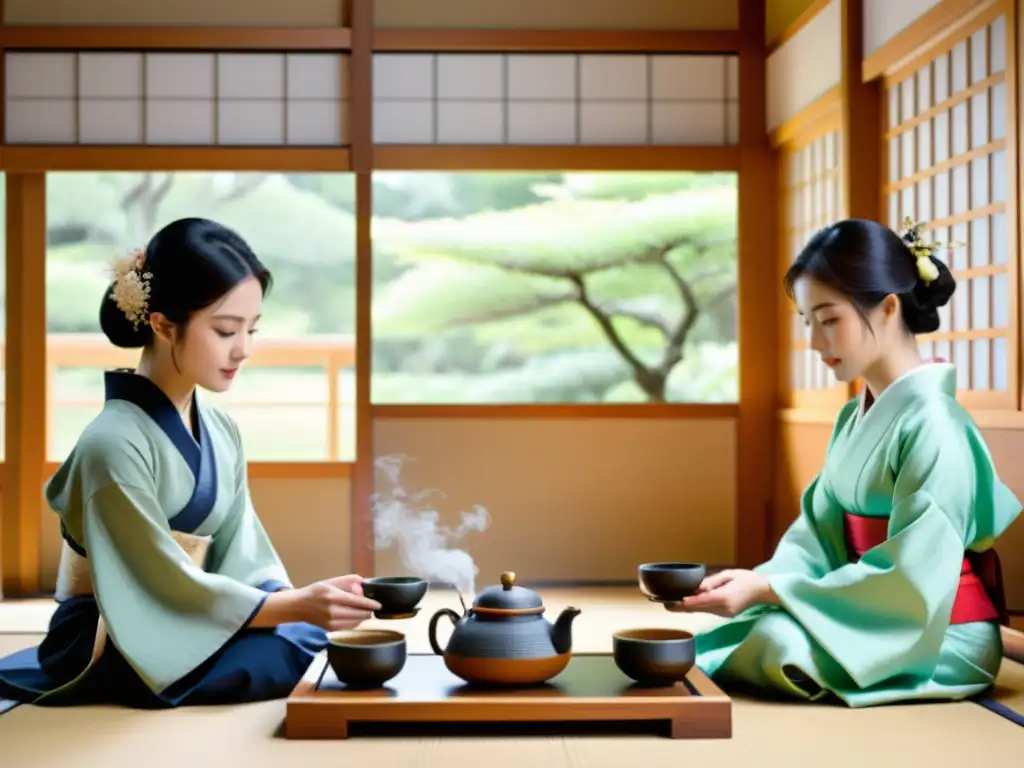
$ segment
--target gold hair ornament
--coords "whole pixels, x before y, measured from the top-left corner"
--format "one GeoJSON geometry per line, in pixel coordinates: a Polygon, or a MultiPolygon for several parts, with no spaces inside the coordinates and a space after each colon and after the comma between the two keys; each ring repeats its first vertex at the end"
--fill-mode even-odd
{"type": "Polygon", "coordinates": [[[942,248],[950,249],[962,247],[963,243],[954,242],[946,244],[935,242],[927,244],[922,241],[921,233],[925,226],[925,222],[914,223],[909,216],[904,218],[904,231],[901,237],[915,259],[919,277],[927,286],[939,278],[939,268],[932,259],[935,252],[942,248]]]}
{"type": "Polygon", "coordinates": [[[152,274],[145,270],[145,250],[136,250],[116,260],[113,265],[113,276],[114,282],[111,297],[119,308],[137,330],[139,324],[148,324],[148,306],[150,294],[150,281],[152,274]]]}

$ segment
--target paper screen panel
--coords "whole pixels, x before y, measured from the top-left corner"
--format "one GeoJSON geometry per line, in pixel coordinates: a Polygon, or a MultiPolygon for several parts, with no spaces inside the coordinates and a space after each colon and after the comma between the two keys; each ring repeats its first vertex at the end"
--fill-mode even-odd
{"type": "Polygon", "coordinates": [[[1016,407],[1017,309],[1016,214],[1010,203],[1016,175],[1006,148],[1014,140],[1013,101],[1006,82],[1007,24],[998,11],[979,19],[936,48],[934,55],[886,81],[886,192],[890,227],[899,228],[905,217],[928,223],[924,239],[965,244],[937,254],[953,272],[958,287],[949,303],[940,310],[941,325],[937,332],[919,337],[922,355],[941,358],[956,364],[958,388],[964,401],[980,408],[1016,407]]]}
{"type": "Polygon", "coordinates": [[[6,53],[6,142],[11,144],[110,145],[159,145],[338,146],[347,144],[347,57],[336,53],[274,53],[30,51],[6,53]]]}
{"type": "Polygon", "coordinates": [[[738,60],[736,56],[708,55],[437,53],[396,53],[374,54],[374,142],[381,144],[585,145],[734,145],[738,143],[738,60]]]}
{"type": "MultiPolygon", "coordinates": [[[[842,138],[837,116],[781,148],[781,177],[784,222],[782,272],[787,269],[815,232],[842,217],[845,208],[841,174],[842,138]]],[[[819,355],[809,348],[807,326],[790,302],[787,306],[790,407],[802,408],[828,408],[847,399],[847,385],[836,380],[831,370],[821,362],[819,355]]]]}

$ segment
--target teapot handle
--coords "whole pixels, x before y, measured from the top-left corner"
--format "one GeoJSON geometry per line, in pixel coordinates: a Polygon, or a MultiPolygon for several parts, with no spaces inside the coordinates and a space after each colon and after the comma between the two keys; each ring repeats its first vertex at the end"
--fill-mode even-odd
{"type": "Polygon", "coordinates": [[[442,608],[433,615],[429,623],[428,630],[428,637],[431,647],[435,654],[440,655],[444,655],[444,650],[439,646],[436,635],[438,622],[442,616],[448,616],[451,620],[453,625],[457,625],[460,620],[460,618],[456,612],[449,608],[442,608]]]}

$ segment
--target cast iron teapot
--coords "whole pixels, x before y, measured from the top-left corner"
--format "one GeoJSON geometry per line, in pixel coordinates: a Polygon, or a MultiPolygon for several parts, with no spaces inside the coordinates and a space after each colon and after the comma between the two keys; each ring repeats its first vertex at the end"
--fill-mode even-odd
{"type": "Polygon", "coordinates": [[[572,623],[582,611],[573,607],[565,607],[553,625],[542,616],[545,608],[539,595],[533,590],[515,585],[515,573],[506,571],[501,577],[501,586],[490,586],[479,594],[470,609],[461,617],[452,609],[442,608],[432,616],[429,625],[429,640],[434,653],[443,657],[446,667],[454,674],[468,683],[488,685],[526,685],[543,683],[558,675],[567,665],[571,657],[572,623]],[[455,628],[446,648],[442,649],[437,640],[437,625],[442,616],[450,618],[455,628]]]}

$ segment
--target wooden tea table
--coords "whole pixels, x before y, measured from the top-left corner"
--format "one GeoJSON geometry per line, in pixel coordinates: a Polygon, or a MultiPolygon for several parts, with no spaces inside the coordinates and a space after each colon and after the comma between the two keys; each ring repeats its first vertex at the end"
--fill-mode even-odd
{"type": "Polygon", "coordinates": [[[324,657],[318,657],[319,672],[301,681],[286,702],[285,733],[288,739],[345,739],[352,724],[386,725],[400,732],[401,726],[415,723],[486,724],[499,734],[503,723],[565,724],[645,721],[665,724],[670,738],[732,738],[732,701],[698,669],[692,669],[686,682],[663,688],[644,688],[635,684],[618,669],[609,653],[576,653],[564,671],[543,686],[505,690],[473,689],[447,670],[441,657],[431,654],[410,654],[402,671],[382,688],[369,690],[350,690],[340,683],[324,657]]]}

